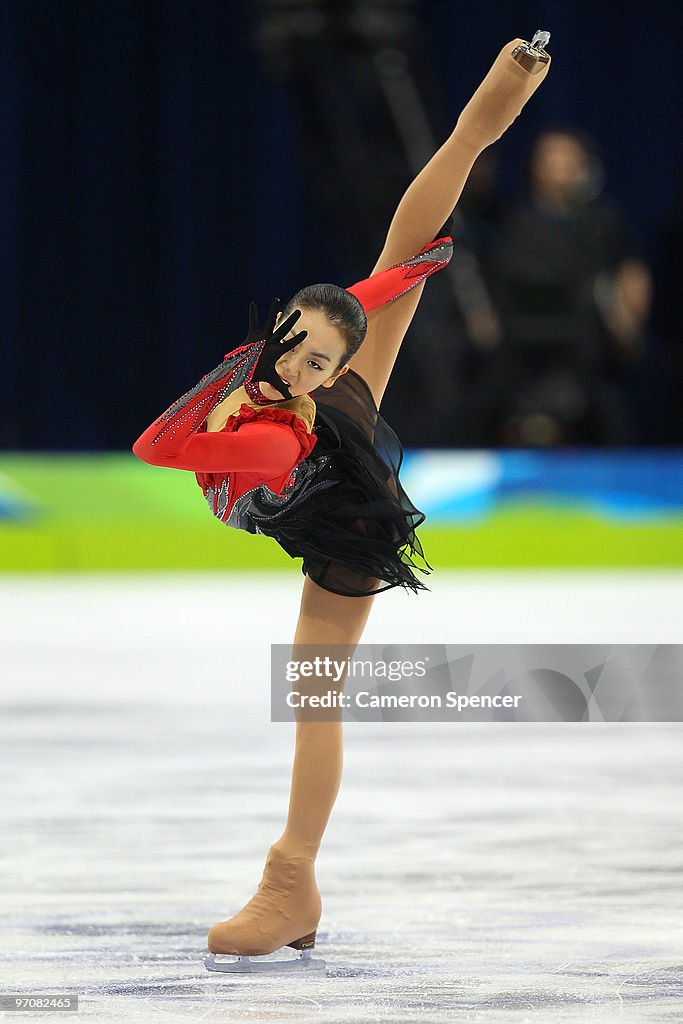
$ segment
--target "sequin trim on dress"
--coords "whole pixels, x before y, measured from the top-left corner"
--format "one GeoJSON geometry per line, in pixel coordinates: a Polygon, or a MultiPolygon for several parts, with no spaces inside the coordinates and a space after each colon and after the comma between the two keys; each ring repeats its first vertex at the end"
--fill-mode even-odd
{"type": "Polygon", "coordinates": [[[191,434],[206,420],[212,410],[226,397],[242,386],[251,375],[265,345],[265,341],[257,341],[245,346],[241,346],[228,355],[220,364],[202,378],[197,384],[178,399],[157,420],[157,424],[164,424],[150,443],[155,444],[169,431],[175,433],[178,426],[193,418],[191,425],[187,428],[191,434]],[[193,400],[209,387],[222,381],[225,381],[216,391],[206,394],[193,405],[193,400]],[[178,415],[183,409],[187,410],[184,415],[178,415]]]}
{"type": "Polygon", "coordinates": [[[338,481],[333,479],[318,480],[321,472],[329,466],[330,456],[326,455],[316,459],[305,459],[293,469],[287,486],[278,494],[265,484],[260,484],[239,497],[235,502],[225,523],[233,528],[262,533],[257,524],[274,523],[285,513],[289,516],[291,512],[318,490],[325,489],[337,485],[338,481]],[[255,504],[258,499],[258,510],[255,504]]]}

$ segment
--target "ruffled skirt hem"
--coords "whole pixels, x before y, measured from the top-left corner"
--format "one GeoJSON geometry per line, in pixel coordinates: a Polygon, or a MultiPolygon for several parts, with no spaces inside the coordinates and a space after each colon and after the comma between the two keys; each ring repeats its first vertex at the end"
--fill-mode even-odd
{"type": "Polygon", "coordinates": [[[258,532],[272,536],[290,556],[303,558],[302,572],[324,589],[343,596],[368,596],[398,587],[416,592],[428,589],[415,572],[427,575],[432,571],[415,531],[426,517],[412,503],[398,479],[404,452],[396,434],[379,413],[367,383],[351,369],[329,389],[319,389],[314,394],[317,410],[314,428],[318,443],[301,465],[312,464],[314,484],[305,500],[293,502],[291,509],[284,508],[276,517],[260,516],[256,500],[258,532]]]}

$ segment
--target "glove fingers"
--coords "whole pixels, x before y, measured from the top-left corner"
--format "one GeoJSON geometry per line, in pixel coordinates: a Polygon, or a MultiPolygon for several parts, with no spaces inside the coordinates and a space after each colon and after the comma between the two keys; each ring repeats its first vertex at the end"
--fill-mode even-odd
{"type": "Polygon", "coordinates": [[[278,313],[282,307],[281,300],[276,297],[272,299],[262,336],[267,339],[272,335],[278,313]]]}
{"type": "Polygon", "coordinates": [[[258,311],[256,303],[252,301],[249,308],[249,333],[248,337],[258,337],[258,311]]]}
{"type": "Polygon", "coordinates": [[[308,331],[300,331],[290,339],[283,340],[278,343],[278,360],[283,355],[287,353],[300,344],[307,336],[308,331]]]}
{"type": "Polygon", "coordinates": [[[275,389],[279,391],[282,396],[286,399],[291,399],[292,397],[291,393],[288,387],[286,386],[279,379],[276,381],[268,381],[275,389]]]}
{"type": "Polygon", "coordinates": [[[301,310],[295,310],[280,324],[270,340],[275,341],[279,341],[284,338],[301,316],[301,310]]]}

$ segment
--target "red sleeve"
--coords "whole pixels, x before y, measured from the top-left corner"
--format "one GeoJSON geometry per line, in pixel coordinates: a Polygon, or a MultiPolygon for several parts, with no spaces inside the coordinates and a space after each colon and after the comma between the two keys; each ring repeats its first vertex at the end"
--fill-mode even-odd
{"type": "Polygon", "coordinates": [[[301,451],[300,443],[294,430],[286,424],[268,421],[245,423],[235,432],[217,432],[195,433],[188,438],[171,437],[169,432],[153,443],[159,432],[158,422],[153,423],[136,441],[132,450],[137,457],[148,464],[199,472],[213,472],[250,471],[262,473],[266,479],[281,475],[294,466],[301,451]]]}
{"type": "Polygon", "coordinates": [[[412,289],[434,273],[439,271],[449,263],[453,253],[453,242],[451,234],[447,233],[423,247],[420,253],[373,275],[347,288],[361,303],[366,313],[399,297],[412,289]]]}

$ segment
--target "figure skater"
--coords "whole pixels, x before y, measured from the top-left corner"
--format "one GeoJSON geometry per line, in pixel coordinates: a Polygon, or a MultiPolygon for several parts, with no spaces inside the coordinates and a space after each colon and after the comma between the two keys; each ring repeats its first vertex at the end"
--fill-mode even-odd
{"type": "MultiPolygon", "coordinates": [[[[409,500],[398,479],[402,453],[400,441],[378,412],[398,351],[421,298],[426,278],[446,265],[452,255],[452,239],[444,228],[478,155],[503,134],[547,75],[550,60],[536,36],[531,45],[519,39],[504,46],[481,85],[462,112],[451,135],[412,182],[399,203],[372,276],[346,289],[330,284],[311,285],[296,293],[284,307],[275,299],[262,327],[252,302],[247,338],[152,424],[133,445],[134,455],[153,465],[193,471],[213,513],[226,525],[273,537],[291,557],[302,557],[303,590],[293,646],[343,644],[351,655],[360,640],[376,594],[390,588],[427,589],[413,571],[430,572],[415,532],[424,517],[409,500]]],[[[257,893],[237,914],[209,929],[209,969],[248,970],[284,961],[248,961],[288,946],[301,951],[299,960],[309,963],[322,908],[313,867],[340,784],[342,769],[342,721],[308,721],[298,715],[288,816],[283,833],[270,847],[257,893]],[[237,955],[234,963],[216,967],[215,954],[237,955]]]]}

